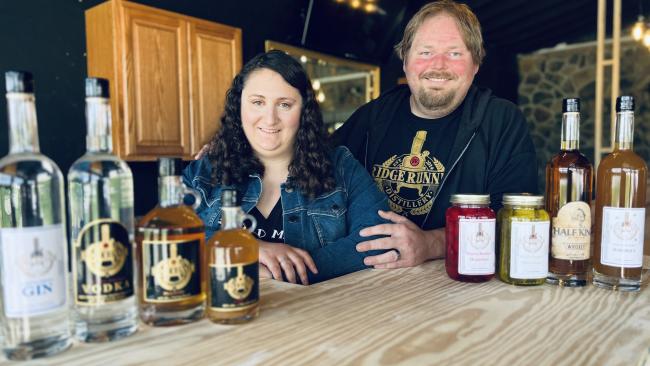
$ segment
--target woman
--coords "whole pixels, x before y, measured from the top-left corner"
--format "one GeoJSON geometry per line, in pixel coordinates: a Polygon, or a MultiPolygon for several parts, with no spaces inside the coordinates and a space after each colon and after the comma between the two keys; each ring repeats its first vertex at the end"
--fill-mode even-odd
{"type": "Polygon", "coordinates": [[[197,212],[206,225],[206,234],[208,238],[219,228],[221,211],[220,196],[222,187],[235,187],[241,199],[242,209],[256,217],[258,224],[254,232],[260,243],[260,276],[304,284],[314,283],[366,268],[362,258],[379,252],[356,252],[356,243],[373,238],[362,238],[359,234],[360,229],[385,222],[377,215],[378,210],[388,210],[386,197],[378,191],[372,179],[346,148],[329,149],[325,146],[326,134],[321,115],[309,78],[299,63],[282,51],[271,51],[257,56],[248,62],[234,79],[227,94],[221,128],[210,143],[204,156],[187,167],[184,173],[184,183],[201,193],[203,200],[197,212]]]}

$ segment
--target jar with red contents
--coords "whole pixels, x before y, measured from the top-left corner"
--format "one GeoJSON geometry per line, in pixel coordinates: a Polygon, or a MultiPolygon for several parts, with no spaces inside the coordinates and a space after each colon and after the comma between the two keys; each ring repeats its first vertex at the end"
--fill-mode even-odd
{"type": "Polygon", "coordinates": [[[488,281],[494,277],[495,269],[495,234],[496,216],[494,212],[489,206],[490,196],[486,194],[453,194],[450,201],[452,205],[446,212],[446,270],[449,277],[455,280],[465,282],[481,282],[488,281]]]}

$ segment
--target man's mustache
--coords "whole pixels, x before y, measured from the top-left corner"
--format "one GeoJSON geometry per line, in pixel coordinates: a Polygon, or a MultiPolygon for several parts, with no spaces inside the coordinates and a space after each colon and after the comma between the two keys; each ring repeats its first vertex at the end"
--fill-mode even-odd
{"type": "Polygon", "coordinates": [[[422,74],[420,78],[433,78],[442,79],[455,80],[456,76],[454,74],[447,72],[440,72],[430,71],[423,74],[422,74]]]}

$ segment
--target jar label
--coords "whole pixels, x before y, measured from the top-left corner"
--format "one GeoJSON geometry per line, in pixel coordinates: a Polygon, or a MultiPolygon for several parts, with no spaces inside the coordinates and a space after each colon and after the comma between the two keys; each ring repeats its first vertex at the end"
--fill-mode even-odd
{"type": "Polygon", "coordinates": [[[192,240],[168,240],[152,241],[144,240],[142,245],[143,255],[144,301],[152,303],[175,302],[201,296],[202,292],[201,283],[201,271],[200,254],[203,234],[201,233],[192,240]]]}
{"type": "Polygon", "coordinates": [[[600,260],[602,264],[610,266],[628,268],[641,268],[643,259],[643,249],[645,214],[645,208],[626,208],[604,207],[603,211],[601,243],[601,256],[600,260]]]}
{"type": "Polygon", "coordinates": [[[120,222],[109,219],[100,219],[89,223],[83,227],[73,247],[73,280],[75,295],[75,302],[79,305],[94,305],[119,301],[132,296],[134,292],[133,285],[133,253],[128,231],[120,222]]]}
{"type": "Polygon", "coordinates": [[[548,274],[549,234],[550,221],[536,221],[532,222],[511,222],[510,269],[510,277],[517,279],[539,279],[546,278],[548,274]]]}
{"type": "Polygon", "coordinates": [[[558,212],[557,217],[553,218],[553,222],[551,234],[551,253],[553,258],[568,260],[586,260],[590,258],[591,213],[589,205],[581,201],[576,201],[565,204],[558,212]]]}
{"type": "Polygon", "coordinates": [[[211,309],[219,311],[235,311],[242,310],[257,305],[259,298],[259,261],[248,263],[224,264],[212,264],[210,267],[210,287],[211,293],[209,305],[211,309]]]}
{"type": "Polygon", "coordinates": [[[459,244],[458,273],[464,275],[487,275],[494,274],[495,270],[495,219],[473,219],[461,218],[459,221],[459,244]]]}
{"type": "Polygon", "coordinates": [[[40,315],[65,308],[67,291],[66,276],[67,269],[65,264],[66,254],[65,232],[61,224],[41,227],[7,228],[0,229],[0,240],[2,251],[2,275],[3,299],[5,316],[9,318],[16,318],[40,315]]]}

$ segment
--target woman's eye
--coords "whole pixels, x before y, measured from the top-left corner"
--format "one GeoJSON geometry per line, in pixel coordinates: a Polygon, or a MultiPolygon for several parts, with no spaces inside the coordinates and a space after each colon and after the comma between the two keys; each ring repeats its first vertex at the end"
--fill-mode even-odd
{"type": "Polygon", "coordinates": [[[251,103],[254,105],[259,106],[263,105],[263,102],[260,100],[253,100],[251,103]]]}
{"type": "Polygon", "coordinates": [[[280,103],[280,107],[284,109],[289,109],[291,108],[291,104],[287,103],[280,103]]]}

